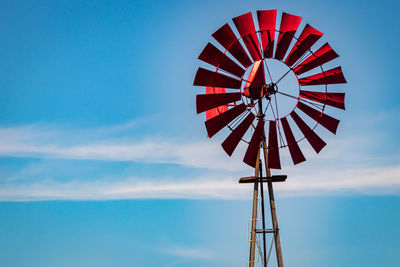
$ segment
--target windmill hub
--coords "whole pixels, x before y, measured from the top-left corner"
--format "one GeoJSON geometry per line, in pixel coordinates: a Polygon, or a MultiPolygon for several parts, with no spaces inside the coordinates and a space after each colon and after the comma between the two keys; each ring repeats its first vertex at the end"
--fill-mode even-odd
{"type": "Polygon", "coordinates": [[[270,99],[270,95],[275,94],[277,91],[277,86],[273,83],[269,83],[271,84],[265,84],[262,86],[251,86],[244,88],[243,95],[248,98],[253,100],[257,100],[262,98],[264,97],[268,99],[270,99]]]}
{"type": "Polygon", "coordinates": [[[272,83],[271,83],[267,85],[265,85],[265,90],[267,94],[265,96],[268,100],[270,97],[270,95],[272,95],[276,93],[277,92],[277,88],[276,84],[272,83]]]}

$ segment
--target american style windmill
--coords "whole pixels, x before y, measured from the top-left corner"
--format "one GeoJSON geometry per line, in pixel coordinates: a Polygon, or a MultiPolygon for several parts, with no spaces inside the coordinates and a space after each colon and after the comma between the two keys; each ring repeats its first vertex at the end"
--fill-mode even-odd
{"type": "Polygon", "coordinates": [[[261,233],[263,237],[262,264],[267,267],[266,234],[272,232],[278,266],[283,267],[283,262],[273,189],[273,182],[286,181],[286,175],[271,175],[271,169],[281,169],[280,150],[288,148],[293,163],[297,164],[306,160],[299,145],[300,141],[307,140],[315,152],[319,153],[326,144],[315,131],[319,125],[335,135],[340,121],[326,114],[331,107],[344,110],[344,93],[338,92],[336,87],[328,91],[328,85],[347,83],[340,67],[326,68],[338,55],[327,42],[314,51],[312,47],[319,41],[323,34],[308,24],[306,24],[298,37],[294,36],[303,18],[286,13],[282,14],[279,29],[276,25],[277,10],[263,10],[257,12],[258,31],[251,12],[232,19],[240,38],[235,33],[228,22],[211,35],[217,41],[215,45],[208,43],[198,58],[209,65],[213,70],[199,67],[193,85],[206,87],[206,94],[198,94],[196,98],[197,113],[206,113],[205,125],[210,138],[225,128],[229,134],[221,146],[230,157],[241,142],[247,147],[242,161],[255,169],[255,176],[241,178],[238,183],[254,183],[250,246],[249,266],[254,266],[257,234],[261,233]],[[264,211],[264,183],[267,184],[272,223],[272,229],[266,229],[264,211]],[[261,198],[261,206],[262,228],[257,229],[258,196],[260,192],[261,198]],[[295,77],[291,84],[283,82],[291,75],[295,77]],[[265,176],[262,172],[263,164],[265,169],[265,176]]]}

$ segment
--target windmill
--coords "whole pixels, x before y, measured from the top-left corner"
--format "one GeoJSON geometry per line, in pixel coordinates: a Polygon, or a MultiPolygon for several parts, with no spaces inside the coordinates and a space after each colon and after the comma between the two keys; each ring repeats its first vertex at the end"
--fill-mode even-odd
{"type": "Polygon", "coordinates": [[[266,234],[273,234],[278,267],[283,267],[283,261],[273,189],[273,183],[286,181],[286,175],[271,175],[271,169],[281,169],[280,149],[288,149],[293,164],[298,164],[306,160],[299,143],[306,140],[315,152],[319,153],[326,144],[316,132],[321,128],[335,134],[340,120],[326,114],[327,110],[344,109],[344,95],[338,87],[333,85],[346,83],[341,67],[328,67],[338,55],[327,42],[314,50],[323,34],[307,23],[297,38],[296,33],[301,23],[302,17],[282,12],[279,28],[276,24],[277,10],[256,11],[257,21],[253,20],[251,11],[233,19],[234,29],[227,23],[211,35],[217,42],[207,44],[198,57],[202,62],[207,63],[208,68],[199,67],[194,80],[194,85],[206,87],[206,93],[196,95],[197,113],[206,113],[205,127],[210,138],[220,132],[228,134],[221,146],[230,157],[242,141],[245,147],[243,162],[255,169],[254,176],[241,178],[238,183],[254,183],[251,228],[249,266],[254,266],[257,238],[257,234],[262,234],[263,239],[262,252],[262,264],[266,267],[269,259],[266,246],[266,234]],[[272,229],[266,229],[265,223],[264,190],[266,182],[272,222],[272,229]],[[261,214],[262,228],[257,227],[258,199],[261,195],[261,214]],[[292,75],[292,84],[284,82],[292,75]],[[234,31],[235,27],[240,38],[234,31]],[[254,22],[258,24],[257,30],[254,22]]]}

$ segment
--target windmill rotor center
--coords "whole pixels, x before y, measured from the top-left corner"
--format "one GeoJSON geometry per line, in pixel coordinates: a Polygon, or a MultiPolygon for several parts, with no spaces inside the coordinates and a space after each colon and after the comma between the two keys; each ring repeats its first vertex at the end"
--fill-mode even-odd
{"type": "Polygon", "coordinates": [[[246,97],[252,100],[258,100],[264,98],[268,100],[270,100],[271,95],[275,94],[277,92],[277,88],[276,84],[272,83],[268,84],[265,84],[261,86],[251,86],[244,88],[244,90],[242,94],[246,97]]]}
{"type": "Polygon", "coordinates": [[[266,120],[272,120],[279,119],[288,115],[295,109],[298,101],[300,86],[298,78],[292,69],[283,62],[272,58],[262,58],[262,59],[253,63],[246,71],[243,81],[245,81],[242,85],[241,91],[242,99],[246,104],[248,109],[253,109],[255,114],[259,114],[260,107],[263,107],[261,113],[266,120]]]}

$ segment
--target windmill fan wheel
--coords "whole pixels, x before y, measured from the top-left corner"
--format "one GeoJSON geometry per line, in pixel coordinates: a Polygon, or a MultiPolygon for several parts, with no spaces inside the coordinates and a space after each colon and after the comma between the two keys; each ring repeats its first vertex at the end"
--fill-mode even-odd
{"type": "Polygon", "coordinates": [[[230,157],[241,141],[247,142],[247,147],[243,161],[250,166],[255,167],[260,143],[264,137],[268,140],[268,168],[281,169],[281,164],[279,149],[288,147],[294,165],[303,162],[305,158],[298,143],[303,140],[307,140],[315,152],[319,153],[326,144],[315,131],[318,124],[335,135],[340,121],[326,114],[327,106],[344,110],[344,93],[337,92],[338,88],[328,91],[328,85],[347,83],[340,67],[324,68],[324,64],[329,64],[339,56],[327,42],[315,50],[311,49],[319,41],[323,34],[307,23],[297,38],[296,33],[303,18],[282,12],[279,29],[276,24],[277,10],[263,10],[257,12],[258,31],[251,12],[232,18],[237,34],[227,22],[212,35],[216,44],[208,43],[197,58],[206,63],[209,69],[199,67],[195,76],[194,85],[206,87],[206,93],[196,95],[197,113],[207,113],[205,124],[208,136],[212,137],[225,128],[232,130],[221,145],[230,157]],[[286,114],[279,114],[280,103],[276,97],[285,97],[294,101],[293,108],[286,114]],[[297,95],[288,92],[281,82],[290,75],[296,77],[297,95]],[[284,74],[274,78],[272,62],[280,62],[287,70],[284,74]],[[244,139],[246,133],[250,140],[244,139]]]}

